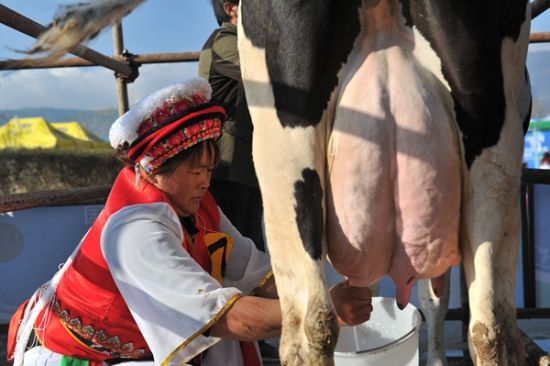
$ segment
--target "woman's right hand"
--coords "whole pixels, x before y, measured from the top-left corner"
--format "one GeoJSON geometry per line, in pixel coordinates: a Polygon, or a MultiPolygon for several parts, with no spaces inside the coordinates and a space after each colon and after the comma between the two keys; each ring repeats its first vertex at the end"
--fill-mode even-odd
{"type": "Polygon", "coordinates": [[[333,302],[340,326],[351,326],[363,323],[369,319],[372,311],[372,293],[368,287],[354,287],[349,284],[348,280],[344,280],[331,287],[329,291],[333,302]]]}

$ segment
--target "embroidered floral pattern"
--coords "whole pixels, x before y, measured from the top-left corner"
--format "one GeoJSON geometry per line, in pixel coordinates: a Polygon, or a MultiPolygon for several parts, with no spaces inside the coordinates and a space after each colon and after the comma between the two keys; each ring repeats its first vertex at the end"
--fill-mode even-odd
{"type": "Polygon", "coordinates": [[[182,114],[190,108],[197,105],[206,103],[209,101],[202,94],[194,94],[191,98],[187,99],[173,100],[164,102],[162,106],[156,109],[151,115],[141,122],[137,130],[138,136],[142,136],[147,134],[152,130],[164,124],[167,120],[173,116],[182,114]]]}
{"type": "Polygon", "coordinates": [[[207,119],[184,128],[169,136],[158,143],[149,151],[148,156],[150,161],[144,165],[144,169],[149,173],[154,172],[157,168],[161,166],[169,159],[187,148],[207,139],[217,139],[221,134],[221,127],[222,123],[220,119],[215,118],[213,119],[207,119]]]}
{"type": "Polygon", "coordinates": [[[117,335],[109,337],[101,329],[96,331],[92,325],[82,325],[81,321],[78,317],[70,318],[68,311],[61,308],[60,304],[56,301],[53,306],[53,309],[67,329],[79,340],[84,344],[94,350],[108,355],[114,358],[142,358],[147,352],[143,349],[134,349],[134,345],[130,342],[126,343],[121,343],[120,339],[117,335]]]}
{"type": "MultiPolygon", "coordinates": [[[[222,122],[219,118],[211,118],[197,122],[193,121],[190,125],[182,128],[171,133],[166,137],[157,142],[153,148],[139,161],[147,173],[152,173],[169,159],[184,150],[206,139],[216,139],[220,137],[222,122]]],[[[187,98],[176,100],[170,100],[166,101],[141,122],[137,130],[138,136],[146,136],[151,134],[167,125],[169,121],[176,117],[184,115],[191,108],[208,103],[208,99],[201,94],[197,93],[187,98]]]]}

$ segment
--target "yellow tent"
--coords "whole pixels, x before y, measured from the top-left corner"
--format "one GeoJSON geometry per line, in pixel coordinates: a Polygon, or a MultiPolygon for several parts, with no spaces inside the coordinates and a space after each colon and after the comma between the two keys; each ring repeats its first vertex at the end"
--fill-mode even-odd
{"type": "Polygon", "coordinates": [[[84,128],[78,122],[74,121],[68,122],[53,122],[49,124],[56,129],[64,134],[81,141],[87,142],[91,144],[93,148],[110,148],[110,145],[106,142],[101,140],[92,134],[84,128]]]}
{"type": "Polygon", "coordinates": [[[0,149],[12,148],[13,149],[33,149],[37,148],[48,149],[56,149],[79,150],[83,149],[90,150],[107,149],[111,147],[105,142],[93,137],[76,122],[70,122],[66,125],[62,123],[49,124],[43,117],[34,117],[30,118],[13,118],[6,124],[0,127],[0,149]]]}

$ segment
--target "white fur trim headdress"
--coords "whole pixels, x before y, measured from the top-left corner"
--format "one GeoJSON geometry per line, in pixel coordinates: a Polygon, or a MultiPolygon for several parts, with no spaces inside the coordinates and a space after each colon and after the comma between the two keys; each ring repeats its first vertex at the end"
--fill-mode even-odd
{"type": "Polygon", "coordinates": [[[221,126],[226,116],[223,107],[210,103],[211,88],[207,81],[201,78],[193,77],[185,81],[162,89],[142,99],[126,113],[115,121],[110,130],[109,135],[111,145],[115,148],[127,148],[129,158],[142,165],[146,171],[152,173],[166,161],[180,152],[204,140],[213,138],[217,139],[221,134],[221,126]]]}

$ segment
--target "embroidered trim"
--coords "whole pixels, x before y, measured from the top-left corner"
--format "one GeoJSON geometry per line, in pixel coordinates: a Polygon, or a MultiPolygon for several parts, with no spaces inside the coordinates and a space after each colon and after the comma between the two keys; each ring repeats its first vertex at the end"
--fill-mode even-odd
{"type": "Polygon", "coordinates": [[[173,100],[165,101],[162,106],[158,108],[141,122],[138,127],[137,132],[138,136],[146,135],[159,126],[167,122],[171,118],[176,115],[179,115],[184,113],[191,108],[208,102],[208,99],[199,94],[194,94],[190,97],[173,101],[173,100]]]}
{"type": "Polygon", "coordinates": [[[71,318],[67,310],[62,309],[58,301],[56,301],[53,307],[54,313],[58,315],[61,324],[65,329],[78,343],[87,348],[100,354],[107,355],[112,358],[128,358],[139,359],[146,355],[146,351],[142,348],[138,349],[134,349],[134,345],[130,342],[126,343],[121,343],[119,336],[107,336],[103,330],[95,330],[92,325],[82,325],[81,320],[77,317],[71,318]]]}
{"type": "MultiPolygon", "coordinates": [[[[193,341],[201,334],[210,328],[230,309],[237,300],[243,296],[242,294],[237,294],[230,298],[229,300],[222,308],[209,322],[196,332],[188,338],[180,345],[173,350],[162,362],[160,366],[167,366],[172,360],[179,352],[193,341]]],[[[195,356],[194,354],[191,358],[195,356]]]]}
{"type": "Polygon", "coordinates": [[[255,294],[257,290],[258,289],[265,285],[266,282],[272,277],[273,277],[273,272],[271,271],[269,271],[259,282],[257,286],[253,289],[250,295],[252,295],[251,296],[255,294]]]}
{"type": "Polygon", "coordinates": [[[222,123],[220,119],[214,118],[210,118],[184,128],[168,136],[154,146],[141,162],[146,172],[151,173],[164,164],[167,160],[181,152],[198,143],[208,139],[218,139],[221,134],[221,127],[222,123]]]}
{"type": "Polygon", "coordinates": [[[269,271],[259,283],[257,287],[257,288],[262,287],[272,276],[273,278],[273,272],[271,271],[269,271]]]}

